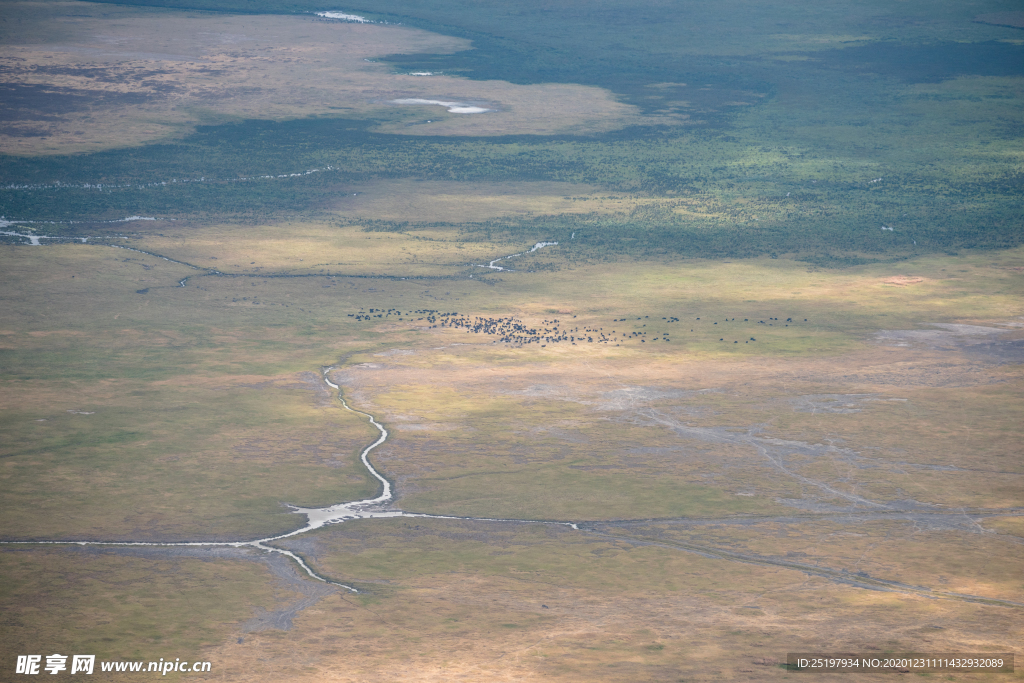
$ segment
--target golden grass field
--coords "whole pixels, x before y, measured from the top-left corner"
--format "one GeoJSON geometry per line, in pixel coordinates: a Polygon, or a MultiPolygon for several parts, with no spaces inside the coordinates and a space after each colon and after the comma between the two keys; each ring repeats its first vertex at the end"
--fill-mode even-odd
{"type": "MultiPolygon", "coordinates": [[[[294,259],[371,243],[358,257],[366,270],[397,274],[451,258],[428,240],[404,240],[410,260],[394,259],[396,235],[311,224],[286,226],[197,228],[187,239],[158,225],[130,245],[198,263],[216,253],[221,277],[103,245],[4,246],[5,449],[3,523],[8,538],[120,540],[249,539],[298,526],[281,502],[310,506],[366,497],[374,488],[354,458],[373,433],[331,399],[317,375],[327,365],[353,405],[382,419],[392,436],[372,457],[397,487],[399,509],[437,514],[583,522],[584,531],[534,524],[408,519],[349,522],[283,543],[331,578],[355,583],[364,594],[331,594],[296,614],[290,630],[243,630],[259,609],[280,609],[295,589],[249,560],[179,558],[159,608],[108,597],[141,589],[165,559],[121,550],[93,550],[79,572],[59,568],[71,551],[22,549],[4,553],[8,605],[35,595],[32,612],[17,608],[17,641],[92,648],[111,657],[162,656],[190,648],[216,663],[213,680],[759,680],[788,675],[778,664],[788,651],[879,648],[883,651],[1008,651],[1020,640],[1020,607],[964,601],[952,594],[1022,603],[1019,556],[1021,366],[918,340],[898,347],[875,338],[879,330],[929,330],[928,322],[998,327],[1007,340],[1021,338],[1020,251],[919,260],[829,273],[786,261],[612,263],[543,273],[505,272],[492,285],[461,277],[429,281],[317,275],[294,259]],[[661,329],[676,315],[671,342],[656,344],[514,346],[460,329],[429,328],[412,316],[358,322],[347,314],[371,308],[574,321],[573,325],[661,329]],[[911,586],[874,591],[799,569],[817,566],[911,586]],[[105,620],[111,640],[61,626],[57,614],[67,610],[105,620]],[[217,599],[218,613],[194,606],[214,567],[231,599],[217,599]],[[718,343],[718,327],[758,339],[756,346],[718,343]],[[199,625],[190,637],[156,632],[187,617],[199,625]],[[39,589],[60,571],[75,590],[39,589]],[[797,318],[801,324],[768,328],[754,320],[797,318]],[[260,267],[308,277],[264,277],[260,267]],[[882,507],[851,504],[851,495],[882,507]]],[[[500,256],[475,242],[476,258],[500,256]]],[[[953,680],[994,680],[958,673],[953,680]]]]}

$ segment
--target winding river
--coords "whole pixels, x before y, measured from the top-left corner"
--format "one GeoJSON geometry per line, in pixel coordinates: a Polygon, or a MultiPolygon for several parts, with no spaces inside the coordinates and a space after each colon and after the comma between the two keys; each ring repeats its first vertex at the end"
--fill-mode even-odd
{"type": "Polygon", "coordinates": [[[371,415],[350,407],[342,395],[340,387],[328,378],[333,366],[322,369],[322,376],[325,384],[337,392],[337,398],[346,410],[366,418],[379,432],[379,437],[362,451],[360,458],[366,469],[381,484],[381,493],[374,498],[342,503],[322,508],[307,508],[290,505],[295,514],[306,514],[307,524],[291,532],[249,541],[193,542],[71,541],[2,541],[1,545],[60,545],[138,547],[227,547],[238,548],[251,547],[267,552],[284,555],[299,565],[307,575],[318,581],[341,587],[353,593],[360,592],[355,587],[331,580],[317,573],[298,555],[291,551],[268,544],[273,542],[297,536],[330,524],[342,523],[349,520],[399,517],[531,523],[566,526],[579,531],[577,523],[556,521],[449,516],[407,512],[386,508],[394,499],[393,488],[390,482],[374,468],[369,458],[370,452],[385,442],[389,434],[386,428],[371,415]]]}
{"type": "MultiPolygon", "coordinates": [[[[361,592],[351,585],[331,580],[317,573],[297,553],[270,544],[276,541],[298,536],[324,526],[359,519],[390,518],[421,518],[557,525],[581,530],[577,523],[560,521],[450,516],[408,512],[388,508],[394,497],[392,484],[373,466],[369,458],[370,452],[384,443],[390,432],[370,414],[354,409],[345,401],[340,386],[329,379],[334,366],[323,368],[322,377],[326,385],[337,392],[337,398],[345,409],[366,418],[379,432],[378,438],[361,452],[360,459],[369,474],[379,482],[381,489],[376,497],[319,508],[291,507],[294,513],[306,515],[307,521],[305,525],[291,532],[249,541],[192,542],[70,541],[0,541],[0,545],[64,545],[130,547],[209,547],[252,548],[290,558],[312,579],[356,593],[361,592]]],[[[839,583],[875,590],[916,594],[930,597],[1024,608],[1022,603],[1002,599],[942,591],[830,568],[778,557],[736,552],[709,545],[649,538],[640,535],[608,532],[628,521],[602,524],[610,529],[603,531],[594,524],[584,530],[597,537],[640,545],[650,545],[693,553],[713,559],[790,569],[817,576],[839,583]]],[[[894,514],[886,517],[900,518],[906,515],[894,514]]]]}
{"type": "MultiPolygon", "coordinates": [[[[249,541],[193,542],[71,541],[0,541],[0,545],[60,545],[134,547],[209,547],[252,548],[290,558],[312,579],[356,593],[361,592],[353,586],[326,578],[315,571],[297,553],[270,544],[276,541],[298,536],[324,526],[359,519],[390,518],[421,518],[557,525],[581,530],[577,523],[560,521],[450,516],[408,512],[388,508],[394,497],[392,484],[373,466],[369,458],[370,452],[384,443],[390,432],[370,414],[354,409],[344,400],[340,386],[329,379],[333,366],[322,369],[322,378],[326,385],[337,392],[337,397],[344,409],[366,418],[379,432],[378,438],[361,452],[360,459],[369,474],[379,482],[381,489],[376,497],[319,508],[291,507],[294,513],[306,515],[307,524],[291,532],[249,541]]],[[[650,545],[688,552],[714,559],[790,569],[817,576],[839,583],[870,589],[922,595],[928,597],[1024,608],[1024,604],[1008,600],[936,590],[868,576],[778,557],[743,553],[703,544],[655,539],[633,534],[613,533],[599,529],[596,522],[584,530],[599,538],[641,545],[650,545]]],[[[628,522],[604,523],[611,530],[628,522]]],[[[885,516],[897,519],[907,515],[893,514],[885,516]]]]}

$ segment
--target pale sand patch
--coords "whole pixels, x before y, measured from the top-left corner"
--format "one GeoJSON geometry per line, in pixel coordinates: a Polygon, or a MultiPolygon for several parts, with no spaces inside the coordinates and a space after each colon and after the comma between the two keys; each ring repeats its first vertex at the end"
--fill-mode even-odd
{"type": "Polygon", "coordinates": [[[358,23],[372,23],[367,19],[359,15],[350,14],[342,12],[332,11],[325,11],[314,13],[318,16],[330,19],[342,20],[342,21],[358,23]]]}
{"type": "MultiPolygon", "coordinates": [[[[391,100],[393,103],[401,105],[426,106],[441,106],[446,108],[449,113],[468,114],[476,114],[496,111],[492,109],[459,102],[451,101],[431,100],[419,98],[406,98],[402,99],[391,100]]],[[[409,75],[427,75],[426,72],[417,72],[409,75]]]]}
{"type": "Polygon", "coordinates": [[[235,16],[120,8],[106,16],[101,5],[75,2],[9,3],[12,15],[17,13],[19,31],[0,36],[0,66],[6,70],[5,83],[26,93],[14,115],[0,130],[0,152],[19,154],[71,153],[126,146],[187,134],[194,125],[255,118],[280,120],[315,115],[388,119],[378,130],[419,135],[477,135],[583,133],[610,130],[655,119],[641,117],[636,108],[617,102],[606,89],[565,84],[521,86],[501,81],[470,81],[443,75],[423,76],[391,73],[391,67],[373,60],[392,53],[447,53],[471,48],[470,42],[406,27],[322,21],[311,16],[235,16]],[[421,107],[394,105],[393,100],[419,100],[466,103],[495,110],[471,117],[430,106],[428,118],[421,107]]]}
{"type": "Polygon", "coordinates": [[[901,287],[913,284],[917,284],[923,282],[925,278],[899,275],[886,278],[882,280],[882,283],[901,287]]]}

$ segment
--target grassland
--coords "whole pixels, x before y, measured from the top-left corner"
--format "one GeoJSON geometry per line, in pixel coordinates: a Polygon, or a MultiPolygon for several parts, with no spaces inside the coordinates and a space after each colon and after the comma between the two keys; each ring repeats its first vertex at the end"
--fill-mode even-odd
{"type": "MultiPolygon", "coordinates": [[[[500,273],[490,284],[452,275],[425,280],[331,276],[297,268],[301,277],[267,277],[325,242],[323,226],[294,226],[288,243],[242,227],[195,228],[188,240],[164,231],[131,243],[198,261],[206,244],[227,276],[206,275],[166,261],[101,245],[5,246],[6,443],[3,527],[23,538],[185,539],[257,537],[298,526],[280,502],[315,505],[363,497],[374,489],[354,457],[373,432],[329,400],[315,372],[345,359],[334,375],[353,404],[380,417],[393,433],[374,459],[397,485],[401,509],[442,514],[586,522],[583,533],[533,525],[423,520],[348,523],[290,543],[319,570],[368,592],[354,601],[328,596],[296,617],[291,631],[264,631],[227,646],[253,611],[253,600],[196,613],[206,641],[160,636],[177,647],[202,648],[228,678],[434,679],[453,674],[575,680],[676,679],[689,676],[757,680],[785,673],[776,666],[781,650],[869,646],[890,650],[1007,650],[1020,627],[1015,608],[928,600],[912,592],[874,593],[805,575],[794,563],[981,598],[1021,601],[1015,567],[1020,367],[923,344],[892,348],[874,339],[876,329],[930,329],[925,322],[995,325],[1012,341],[1021,312],[1019,251],[923,258],[893,266],[859,266],[837,274],[779,258],[730,263],[651,261],[500,273]],[[674,315],[671,343],[610,346],[502,346],[490,338],[403,319],[357,320],[347,314],[371,308],[428,309],[538,321],[558,316],[582,326],[665,327],[674,315]],[[718,342],[727,317],[732,333],[754,331],[756,346],[718,342]],[[737,553],[750,560],[702,559],[693,548],[737,553]],[[778,442],[781,468],[757,450],[778,442]],[[855,502],[851,495],[882,506],[877,518],[855,502]],[[800,320],[789,327],[754,323],[775,318],[800,320]],[[398,665],[394,653],[412,649],[413,660],[398,665]],[[850,412],[828,410],[834,401],[853,403],[850,412]]],[[[133,607],[107,606],[119,651],[154,651],[148,629],[126,636],[133,607]]],[[[383,245],[362,253],[363,266],[415,270],[383,245]]],[[[98,587],[76,592],[75,609],[93,614],[106,596],[98,587]]],[[[418,260],[437,259],[428,240],[402,242],[418,260]]],[[[402,235],[336,231],[341,244],[402,235]]],[[[22,617],[44,638],[48,616],[22,617]]],[[[228,582],[256,583],[217,562],[228,582]]],[[[39,555],[15,553],[49,577],[39,555]]],[[[37,590],[20,582],[11,601],[37,590]]],[[[61,642],[92,647],[84,633],[61,642]]],[[[175,621],[181,606],[159,607],[175,621]]]]}
{"type": "MultiPolygon", "coordinates": [[[[298,306],[284,337],[275,337],[267,327],[239,328],[222,315],[232,309],[244,319],[248,311],[230,303],[207,317],[195,314],[204,304],[194,300],[182,308],[170,301],[154,306],[149,297],[169,294],[185,270],[157,259],[125,257],[130,252],[101,247],[72,253],[40,268],[41,251],[16,254],[6,270],[10,283],[35,300],[8,297],[5,342],[5,448],[10,517],[3,526],[24,539],[61,537],[119,539],[134,536],[186,539],[252,536],[266,529],[288,530],[296,523],[280,502],[318,504],[373,492],[356,460],[358,448],[372,431],[352,415],[336,411],[317,374],[324,349],[311,345],[305,358],[297,339],[308,338],[312,323],[298,306]],[[36,500],[40,486],[57,494],[48,505],[36,500]],[[215,373],[195,372],[200,365],[220,368],[215,373]],[[258,424],[268,429],[262,437],[251,431],[258,424]],[[92,319],[91,332],[83,333],[84,319],[92,319]],[[27,322],[31,319],[48,322],[42,327],[27,322]]],[[[253,288],[246,281],[243,301],[248,307],[253,288]]]]}
{"type": "MultiPolygon", "coordinates": [[[[564,680],[569,681],[771,680],[798,676],[781,665],[788,651],[1020,653],[1024,588],[1020,580],[1024,309],[1021,195],[1019,30],[971,21],[1003,3],[710,3],[646,8],[603,0],[582,15],[572,4],[375,3],[369,25],[316,21],[305,1],[160,0],[126,3],[3,2],[0,35],[4,80],[0,205],[1,229],[63,238],[32,247],[18,235],[0,236],[0,541],[2,668],[24,652],[93,652],[101,659],[184,657],[214,662],[206,681],[564,680]],[[247,541],[301,527],[288,506],[322,506],[374,496],[379,487],[357,458],[377,432],[326,389],[325,368],[350,404],[378,418],[390,436],[370,457],[395,488],[394,510],[446,516],[351,520],[279,542],[323,576],[358,588],[358,594],[303,578],[283,557],[224,547],[42,546],[18,541],[247,541]],[[506,319],[575,335],[526,343],[445,323],[506,319]],[[498,110],[469,117],[389,103],[399,97],[468,101],[498,110]],[[499,272],[480,265],[514,253],[499,272]]],[[[951,674],[947,680],[1020,680],[1019,675],[951,674]]]]}
{"type": "MultiPolygon", "coordinates": [[[[100,659],[130,659],[147,660],[187,658],[236,634],[258,609],[271,610],[291,603],[300,594],[275,582],[266,567],[256,562],[212,556],[206,558],[133,555],[113,551],[20,549],[3,553],[4,644],[6,669],[11,653],[32,653],[44,642],[52,652],[94,654],[100,659]]],[[[111,680],[97,669],[94,677],[111,680]]]]}
{"type": "MultiPolygon", "coordinates": [[[[798,645],[812,649],[865,647],[882,649],[963,647],[959,629],[983,631],[1000,627],[1015,629],[1004,613],[982,613],[977,606],[905,598],[822,583],[793,571],[736,565],[723,567],[714,561],[621,540],[581,543],[568,532],[531,527],[512,529],[457,522],[408,520],[387,522],[383,528],[346,527],[315,543],[330,569],[374,579],[380,597],[365,603],[374,612],[361,617],[351,608],[309,617],[307,638],[329,640],[351,664],[342,673],[327,660],[313,664],[317,675],[344,680],[357,678],[435,680],[462,675],[488,680],[516,676],[528,680],[768,680],[786,677],[771,653],[798,645]],[[866,622],[885,632],[884,639],[862,627],[866,622]],[[418,609],[400,609],[403,604],[416,604],[418,609]]],[[[282,645],[268,638],[262,647],[272,648],[283,671],[295,671],[282,645]]],[[[750,531],[778,544],[776,552],[799,546],[763,527],[750,531]]],[[[224,648],[241,666],[247,659],[244,649],[231,646],[224,648]]],[[[723,532],[731,545],[736,535],[723,532]]]]}
{"type": "MultiPolygon", "coordinates": [[[[450,267],[444,279],[354,278],[323,272],[330,264],[299,265],[298,277],[276,277],[303,253],[331,257],[320,229],[293,230],[288,251],[241,228],[245,241],[232,243],[225,227],[179,236],[165,234],[148,240],[173,257],[195,258],[204,244],[217,245],[219,275],[205,275],[152,257],[102,246],[7,247],[5,382],[10,526],[29,536],[72,536],[123,538],[139,531],[182,539],[282,530],[293,519],[267,498],[308,505],[356,497],[372,490],[353,458],[371,429],[331,404],[314,373],[344,357],[351,366],[339,378],[358,403],[399,426],[411,414],[423,429],[399,431],[382,455],[400,481],[417,480],[412,499],[427,512],[543,518],[606,519],[626,516],[639,498],[652,517],[751,511],[755,501],[737,498],[747,474],[725,489],[732,497],[694,495],[712,466],[709,462],[621,464],[622,453],[638,444],[672,450],[676,427],[770,425],[778,437],[820,444],[822,423],[840,443],[861,443],[938,465],[957,465],[965,455],[944,448],[952,441],[985,438],[971,448],[970,461],[996,473],[1012,463],[1017,397],[1012,371],[974,357],[948,368],[948,350],[876,346],[874,330],[920,328],[924,323],[971,322],[1000,325],[1021,315],[1016,250],[983,257],[922,259],[901,269],[868,266],[839,275],[773,259],[732,264],[632,262],[552,272],[504,272],[493,282],[454,276],[466,266],[450,267]],[[510,347],[491,337],[434,329],[415,319],[362,322],[349,315],[364,308],[429,308],[485,316],[513,315],[529,321],[572,315],[576,325],[671,333],[671,342],[510,347]],[[880,400],[858,404],[852,415],[793,409],[797,396],[863,394],[880,400]],[[669,422],[607,416],[638,387],[637,404],[657,412],[667,400],[669,422]],[[27,504],[42,490],[59,491],[66,520],[37,515],[27,504]],[[514,481],[514,495],[501,505],[481,482],[514,481]],[[107,510],[113,489],[124,513],[117,523],[87,510],[107,510]],[[380,360],[374,354],[405,347],[416,352],[380,360]],[[794,385],[783,392],[763,384],[781,376],[794,385]],[[199,500],[190,492],[196,483],[219,493],[199,500]],[[917,282],[904,286],[888,284],[895,272],[917,282]],[[846,358],[844,374],[830,368],[836,357],[846,358]],[[794,318],[794,323],[769,327],[764,320],[794,318]],[[564,429],[579,435],[577,444],[558,435],[564,429]],[[584,493],[564,498],[559,491],[578,488],[584,493]],[[159,511],[140,502],[164,499],[159,511]]],[[[888,471],[874,495],[894,501],[901,491],[935,488],[921,502],[979,506],[989,495],[1012,507],[1019,483],[982,474],[947,475],[888,471]]],[[[428,240],[406,240],[358,253],[366,272],[408,266],[410,276],[437,255],[428,240]]],[[[764,490],[764,506],[792,485],[780,481],[764,490]]],[[[717,437],[708,430],[686,438],[713,443],[717,437]]],[[[369,233],[376,241],[393,241],[391,234],[369,233]]],[[[364,234],[339,232],[340,241],[364,234]]]]}

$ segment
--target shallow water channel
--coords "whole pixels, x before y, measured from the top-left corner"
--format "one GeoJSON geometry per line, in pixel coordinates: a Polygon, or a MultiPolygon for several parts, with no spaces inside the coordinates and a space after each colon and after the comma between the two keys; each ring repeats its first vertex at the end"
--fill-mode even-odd
{"type": "Polygon", "coordinates": [[[328,379],[333,366],[322,370],[323,381],[332,389],[336,391],[338,400],[346,410],[365,417],[379,432],[379,437],[362,451],[360,459],[371,475],[381,483],[381,492],[377,497],[357,501],[345,502],[322,508],[307,508],[290,505],[294,513],[306,515],[307,524],[291,532],[249,541],[193,542],[40,541],[22,542],[4,542],[4,544],[59,545],[136,547],[221,547],[240,548],[249,547],[286,556],[294,561],[312,578],[322,582],[342,587],[354,593],[359,592],[356,588],[343,583],[332,581],[318,574],[298,555],[288,550],[268,545],[272,542],[297,536],[327,525],[358,519],[409,517],[421,518],[532,523],[567,526],[578,531],[577,523],[556,521],[465,517],[412,513],[388,508],[394,497],[392,484],[374,468],[368,457],[371,451],[385,442],[389,433],[372,415],[351,408],[341,395],[340,386],[328,379]]]}
{"type": "Polygon", "coordinates": [[[487,268],[498,271],[511,270],[508,268],[496,265],[499,261],[511,259],[525,254],[529,254],[547,246],[557,246],[559,243],[555,241],[549,242],[537,242],[532,248],[527,251],[500,257],[491,261],[487,264],[473,264],[477,267],[487,268]]]}

